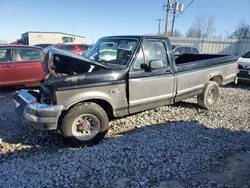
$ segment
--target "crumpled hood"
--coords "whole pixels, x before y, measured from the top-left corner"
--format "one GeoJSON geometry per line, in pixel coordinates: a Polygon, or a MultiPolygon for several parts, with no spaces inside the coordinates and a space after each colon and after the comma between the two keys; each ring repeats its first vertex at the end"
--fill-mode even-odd
{"type": "Polygon", "coordinates": [[[94,70],[106,70],[110,69],[107,65],[88,59],[82,56],[76,55],[73,54],[66,51],[54,48],[50,48],[43,51],[43,58],[42,62],[44,71],[51,74],[55,76],[59,74],[79,74],[93,71],[94,70]]]}

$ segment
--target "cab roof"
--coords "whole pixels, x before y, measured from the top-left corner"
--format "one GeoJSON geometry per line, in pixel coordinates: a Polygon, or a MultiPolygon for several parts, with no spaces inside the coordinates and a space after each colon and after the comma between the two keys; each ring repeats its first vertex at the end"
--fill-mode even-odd
{"type": "Polygon", "coordinates": [[[136,38],[140,39],[145,38],[160,39],[169,39],[168,37],[158,36],[151,35],[153,36],[147,35],[117,35],[115,36],[111,36],[101,37],[104,38],[136,38]]]}

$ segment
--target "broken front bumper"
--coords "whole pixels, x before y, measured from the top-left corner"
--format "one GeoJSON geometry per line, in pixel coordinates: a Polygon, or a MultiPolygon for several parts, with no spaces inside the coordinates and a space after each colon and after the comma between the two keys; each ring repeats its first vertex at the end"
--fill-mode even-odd
{"type": "Polygon", "coordinates": [[[16,108],[15,110],[18,115],[22,115],[23,114],[26,119],[30,122],[37,128],[43,130],[55,130],[57,129],[58,121],[60,115],[63,107],[62,105],[52,105],[42,104],[37,102],[37,98],[33,95],[32,95],[30,91],[26,90],[22,90],[14,96],[14,100],[16,104],[16,108]]]}

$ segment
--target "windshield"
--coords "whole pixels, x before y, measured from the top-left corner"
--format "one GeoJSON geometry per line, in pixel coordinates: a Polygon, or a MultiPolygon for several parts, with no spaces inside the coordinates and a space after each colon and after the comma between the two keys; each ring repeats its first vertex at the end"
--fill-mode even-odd
{"type": "Polygon", "coordinates": [[[100,39],[91,49],[85,56],[90,59],[95,61],[102,62],[124,66],[126,66],[133,54],[138,44],[138,40],[136,39],[127,39],[111,38],[107,38],[105,39],[100,39]]]}

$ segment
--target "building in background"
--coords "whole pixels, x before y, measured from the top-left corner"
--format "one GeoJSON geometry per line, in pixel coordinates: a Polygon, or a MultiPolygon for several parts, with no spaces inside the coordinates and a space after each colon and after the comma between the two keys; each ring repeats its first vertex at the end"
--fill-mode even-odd
{"type": "Polygon", "coordinates": [[[86,42],[85,37],[81,36],[64,33],[58,32],[42,32],[30,31],[25,33],[24,32],[21,36],[21,39],[18,40],[19,43],[19,40],[22,44],[27,45],[46,44],[68,43],[83,44],[87,43],[86,42]]]}

